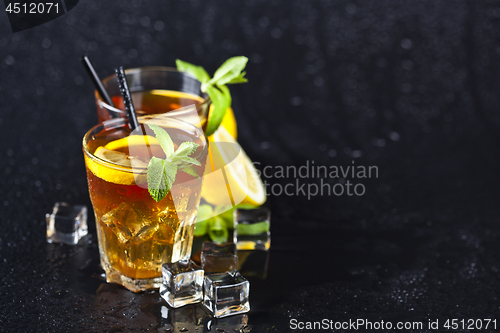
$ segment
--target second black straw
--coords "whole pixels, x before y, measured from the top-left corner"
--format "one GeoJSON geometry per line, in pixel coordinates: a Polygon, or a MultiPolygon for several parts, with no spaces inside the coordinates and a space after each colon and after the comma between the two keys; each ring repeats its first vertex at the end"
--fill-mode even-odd
{"type": "Polygon", "coordinates": [[[118,80],[120,92],[122,96],[128,119],[129,125],[132,131],[136,129],[139,125],[137,118],[135,109],[133,104],[131,95],[126,78],[124,70],[122,66],[118,67],[120,68],[114,69],[118,80]]]}

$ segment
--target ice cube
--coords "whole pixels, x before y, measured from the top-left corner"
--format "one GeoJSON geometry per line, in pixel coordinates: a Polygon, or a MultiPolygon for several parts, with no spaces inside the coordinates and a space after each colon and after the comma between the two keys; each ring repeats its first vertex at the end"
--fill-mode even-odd
{"type": "Polygon", "coordinates": [[[70,245],[76,245],[80,239],[88,233],[87,222],[87,207],[83,205],[70,205],[64,202],[58,202],[54,205],[52,214],[46,214],[47,231],[46,234],[47,242],[51,243],[53,242],[64,243],[70,245]]]}
{"type": "Polygon", "coordinates": [[[244,313],[250,311],[249,296],[249,283],[238,271],[234,270],[225,273],[211,274],[205,276],[204,281],[204,306],[212,312],[214,317],[220,318],[232,315],[244,313]]]}
{"type": "Polygon", "coordinates": [[[137,215],[130,205],[124,202],[119,205],[119,206],[103,215],[101,218],[101,222],[107,226],[111,228],[120,243],[125,243],[129,241],[133,236],[132,231],[127,227],[137,219],[137,215]]]}
{"type": "Polygon", "coordinates": [[[270,210],[264,207],[262,207],[255,209],[234,209],[234,242],[237,246],[237,250],[268,250],[270,247],[271,234],[270,233],[270,210]]]}
{"type": "Polygon", "coordinates": [[[173,263],[166,263],[162,265],[163,282],[160,288],[160,294],[167,302],[171,307],[176,308],[189,304],[196,303],[202,301],[202,294],[204,271],[191,260],[184,260],[173,263]]]}
{"type": "Polygon", "coordinates": [[[139,229],[139,231],[135,234],[134,239],[135,243],[144,242],[150,240],[155,234],[158,230],[159,228],[159,224],[155,223],[151,223],[151,224],[144,225],[143,227],[139,229]]]}
{"type": "MultiPolygon", "coordinates": [[[[151,221],[150,216],[139,216],[130,204],[123,202],[112,210],[108,212],[101,217],[101,222],[110,228],[115,234],[120,243],[126,243],[132,240],[132,239],[137,242],[143,242],[152,238],[158,228],[158,221],[151,221]]],[[[144,211],[147,209],[143,207],[135,208],[139,211],[144,211]]]]}
{"type": "Polygon", "coordinates": [[[206,273],[220,273],[229,271],[234,270],[238,268],[238,258],[236,255],[236,245],[232,243],[224,244],[219,245],[212,242],[204,242],[202,248],[201,257],[201,261],[202,267],[206,273]]]}

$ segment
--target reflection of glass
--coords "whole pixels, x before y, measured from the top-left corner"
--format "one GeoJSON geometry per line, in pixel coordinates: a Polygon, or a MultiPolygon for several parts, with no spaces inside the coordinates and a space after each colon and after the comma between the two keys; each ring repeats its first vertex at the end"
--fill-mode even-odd
{"type": "MultiPolygon", "coordinates": [[[[143,67],[125,70],[127,81],[132,94],[133,103],[139,115],[148,114],[159,114],[178,109],[185,106],[195,104],[203,127],[207,117],[210,101],[207,95],[201,92],[201,83],[191,75],[184,72],[180,72],[173,68],[165,67],[143,67]]],[[[103,80],[103,84],[110,95],[116,107],[115,108],[107,104],[100,98],[98,92],[95,93],[99,122],[109,119],[121,117],[125,118],[126,114],[117,81],[116,76],[112,75],[103,80]]]]}
{"type": "MultiPolygon", "coordinates": [[[[144,135],[131,135],[125,119],[108,120],[88,131],[83,140],[83,146],[90,196],[95,213],[101,260],[101,264],[106,272],[107,281],[121,284],[133,291],[137,291],[159,287],[161,283],[161,264],[190,258],[194,228],[201,192],[201,181],[207,154],[207,143],[201,130],[191,124],[168,117],[156,117],[163,119],[156,123],[164,128],[169,134],[176,147],[182,142],[187,141],[198,143],[199,147],[191,156],[200,162],[201,166],[193,167],[198,177],[179,171],[171,190],[165,199],[155,202],[148,192],[146,170],[151,155],[161,158],[166,158],[157,141],[149,138],[147,147],[144,135]]],[[[139,118],[141,124],[146,118],[139,118]]],[[[146,126],[141,125],[144,132],[146,126]]]]}

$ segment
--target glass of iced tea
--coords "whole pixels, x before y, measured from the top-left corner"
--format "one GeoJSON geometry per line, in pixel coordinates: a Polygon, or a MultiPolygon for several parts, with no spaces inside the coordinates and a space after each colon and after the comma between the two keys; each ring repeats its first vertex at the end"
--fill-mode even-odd
{"type": "MultiPolygon", "coordinates": [[[[201,127],[204,128],[210,105],[210,101],[207,94],[201,92],[201,83],[193,76],[187,73],[178,71],[174,68],[158,66],[156,67],[148,67],[134,68],[125,70],[127,80],[131,93],[134,105],[138,115],[153,114],[160,114],[175,110],[190,105],[195,105],[200,119],[201,127]]],[[[113,107],[103,101],[96,91],[95,94],[99,122],[110,119],[121,117],[125,118],[126,114],[119,88],[116,76],[112,75],[103,80],[103,84],[111,97],[116,107],[113,107]]]]}
{"type": "Polygon", "coordinates": [[[105,271],[107,281],[121,284],[134,292],[159,287],[161,283],[161,264],[190,258],[194,230],[201,191],[201,183],[207,155],[208,145],[201,129],[187,122],[170,117],[139,117],[140,128],[146,128],[145,123],[154,123],[168,132],[176,148],[184,141],[193,141],[199,146],[191,156],[200,162],[201,166],[193,166],[197,173],[178,172],[173,185],[166,197],[158,202],[151,197],[147,187],[147,166],[152,156],[165,159],[165,155],[154,135],[132,135],[126,119],[122,118],[107,120],[89,130],[83,138],[83,148],[90,196],[95,214],[101,264],[105,271]]]}

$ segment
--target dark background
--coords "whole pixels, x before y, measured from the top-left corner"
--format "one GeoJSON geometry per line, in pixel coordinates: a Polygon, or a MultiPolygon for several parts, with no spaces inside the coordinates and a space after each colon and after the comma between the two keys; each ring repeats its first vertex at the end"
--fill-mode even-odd
{"type": "MultiPolygon", "coordinates": [[[[358,181],[367,186],[364,196],[269,196],[267,205],[272,209],[272,247],[267,280],[251,279],[251,307],[246,332],[287,332],[291,317],[302,321],[328,319],[339,321],[362,318],[378,321],[417,321],[480,318],[500,319],[499,173],[500,85],[500,1],[381,1],[292,1],[288,0],[204,1],[82,1],[69,13],[47,24],[13,34],[6,15],[0,13],[0,331],[11,332],[117,331],[168,330],[161,313],[164,308],[156,292],[136,294],[101,283],[93,216],[89,218],[92,237],[75,247],[46,243],[44,216],[58,200],[90,207],[81,144],[82,135],[97,122],[92,86],[79,60],[88,53],[102,78],[110,74],[116,66],[174,65],[176,58],[202,65],[211,73],[229,56],[246,55],[250,60],[247,68],[249,83],[231,87],[239,134],[238,140],[252,160],[270,166],[304,165],[308,161],[327,166],[377,165],[380,177],[358,181]]],[[[296,180],[268,178],[268,183],[285,185],[296,180]]],[[[319,183],[319,178],[301,180],[305,183],[319,183]]]]}

